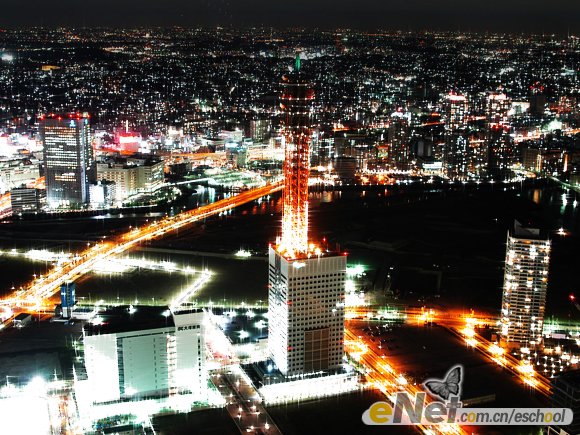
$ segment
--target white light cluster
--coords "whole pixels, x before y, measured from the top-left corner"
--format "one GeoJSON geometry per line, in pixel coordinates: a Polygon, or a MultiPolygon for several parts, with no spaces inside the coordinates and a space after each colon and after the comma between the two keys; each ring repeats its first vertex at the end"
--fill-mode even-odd
{"type": "Polygon", "coordinates": [[[179,306],[192,299],[199,291],[209,280],[212,274],[210,270],[206,270],[200,273],[200,277],[189,286],[184,289],[171,303],[171,309],[173,310],[179,307],[179,306]]]}
{"type": "Polygon", "coordinates": [[[294,402],[343,394],[360,390],[358,375],[346,374],[323,376],[269,385],[267,385],[259,389],[259,393],[262,397],[264,402],[269,405],[294,402]]]}

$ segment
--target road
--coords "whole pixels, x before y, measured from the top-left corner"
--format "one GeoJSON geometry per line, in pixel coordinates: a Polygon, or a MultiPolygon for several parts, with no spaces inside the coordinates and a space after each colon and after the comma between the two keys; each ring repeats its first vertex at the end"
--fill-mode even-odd
{"type": "MultiPolygon", "coordinates": [[[[412,384],[402,374],[398,373],[389,362],[385,354],[379,349],[361,333],[361,329],[365,324],[355,320],[349,320],[345,328],[345,346],[351,357],[365,368],[367,381],[374,387],[381,391],[392,404],[396,393],[402,391],[407,392],[411,397],[415,397],[416,393],[425,391],[419,386],[412,384]]],[[[445,424],[428,426],[419,424],[413,427],[422,433],[427,434],[445,434],[466,435],[471,433],[458,424],[445,424]]],[[[433,401],[428,394],[425,402],[429,403],[433,401]]]]}
{"type": "Polygon", "coordinates": [[[277,435],[281,435],[281,432],[271,418],[262,404],[260,396],[257,392],[244,376],[241,369],[238,365],[232,365],[229,370],[224,369],[220,371],[213,376],[213,382],[218,388],[223,397],[227,397],[227,404],[226,408],[230,416],[237,426],[241,433],[277,435]]]}
{"type": "Polygon", "coordinates": [[[546,397],[551,398],[551,393],[552,389],[550,380],[539,373],[536,372],[532,364],[519,360],[494,343],[487,340],[475,332],[472,328],[466,327],[460,331],[455,328],[443,325],[448,330],[459,338],[465,340],[466,344],[476,349],[492,362],[504,367],[513,373],[524,383],[528,385],[546,397]]]}
{"type": "MultiPolygon", "coordinates": [[[[476,332],[478,326],[498,324],[498,317],[488,313],[463,312],[448,310],[424,308],[410,308],[405,310],[407,323],[423,325],[424,324],[435,323],[445,328],[459,339],[480,352],[491,362],[502,366],[513,373],[525,384],[547,397],[551,397],[551,384],[550,380],[534,370],[532,365],[511,355],[498,345],[484,338],[476,332]]],[[[352,309],[346,315],[354,322],[358,319],[374,319],[377,313],[371,306],[362,308],[352,309]]],[[[367,349],[372,350],[374,345],[370,340],[365,339],[364,335],[360,334],[356,339],[367,349]]],[[[378,370],[382,369],[379,364],[378,370]]],[[[371,359],[368,363],[374,362],[371,359]]]]}
{"type": "MultiPolygon", "coordinates": [[[[495,364],[501,365],[516,375],[520,380],[548,398],[551,397],[551,384],[550,380],[534,370],[533,365],[518,359],[511,355],[495,343],[488,340],[477,333],[476,328],[485,325],[496,325],[499,320],[497,316],[472,312],[468,314],[455,311],[428,310],[417,314],[417,322],[431,322],[439,324],[468,345],[474,348],[495,364]]],[[[413,321],[411,316],[408,320],[413,321]]]]}
{"type": "Polygon", "coordinates": [[[176,231],[206,218],[229,210],[267,195],[273,194],[283,188],[283,184],[280,182],[245,191],[237,195],[188,211],[133,229],[113,239],[99,243],[81,253],[75,260],[64,265],[55,267],[46,275],[38,278],[22,289],[18,290],[8,297],[0,301],[0,304],[6,305],[17,310],[21,307],[37,309],[47,304],[49,299],[59,290],[61,284],[65,282],[73,282],[92,269],[96,263],[118,255],[135,248],[145,242],[163,237],[168,233],[176,231]]]}

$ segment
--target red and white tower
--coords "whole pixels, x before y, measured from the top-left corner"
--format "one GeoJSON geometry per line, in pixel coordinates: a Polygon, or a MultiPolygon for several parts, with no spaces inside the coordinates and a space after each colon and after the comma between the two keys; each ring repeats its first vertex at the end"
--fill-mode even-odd
{"type": "Polygon", "coordinates": [[[312,104],[314,97],[314,91],[312,86],[305,78],[300,70],[300,58],[297,54],[294,72],[283,76],[281,86],[280,107],[283,113],[282,122],[285,140],[285,159],[284,164],[285,186],[283,197],[282,235],[278,242],[278,250],[292,258],[302,253],[308,252],[308,190],[309,168],[309,150],[311,134],[312,104]]]}
{"type": "Polygon", "coordinates": [[[341,370],[343,354],[346,256],[328,250],[328,246],[321,248],[315,243],[308,243],[308,195],[310,128],[312,117],[313,88],[300,71],[300,59],[297,55],[294,72],[282,78],[280,103],[283,114],[283,124],[286,148],[284,165],[285,185],[283,200],[282,234],[275,245],[269,247],[268,344],[270,355],[278,370],[287,377],[324,373],[331,374],[341,370]]]}

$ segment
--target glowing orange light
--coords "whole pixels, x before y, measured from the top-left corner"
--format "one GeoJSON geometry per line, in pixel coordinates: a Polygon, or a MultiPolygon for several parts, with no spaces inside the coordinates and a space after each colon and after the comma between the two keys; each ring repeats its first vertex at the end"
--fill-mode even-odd
{"type": "Polygon", "coordinates": [[[314,98],[314,91],[310,85],[297,70],[295,74],[284,76],[282,82],[281,107],[284,113],[283,124],[285,141],[286,139],[284,168],[285,186],[283,198],[282,235],[277,251],[287,256],[293,258],[300,254],[304,254],[310,252],[308,241],[308,196],[310,128],[311,121],[310,112],[310,103],[314,98]]]}

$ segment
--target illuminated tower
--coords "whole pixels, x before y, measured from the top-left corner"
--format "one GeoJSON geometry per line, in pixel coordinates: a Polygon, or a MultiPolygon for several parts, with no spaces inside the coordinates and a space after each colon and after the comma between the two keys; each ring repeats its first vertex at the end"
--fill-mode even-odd
{"type": "Polygon", "coordinates": [[[286,141],[286,150],[284,167],[285,179],[282,230],[282,235],[269,250],[268,345],[270,355],[280,372],[289,377],[336,372],[341,368],[343,353],[346,256],[330,251],[326,246],[320,247],[308,241],[308,190],[310,123],[310,105],[314,97],[314,91],[300,71],[300,60],[297,56],[294,73],[284,76],[282,81],[281,108],[283,112],[283,125],[286,141]]]}
{"type": "Polygon", "coordinates": [[[284,165],[285,187],[283,198],[282,235],[278,245],[292,255],[299,252],[308,252],[308,190],[309,168],[309,150],[311,118],[311,105],[314,99],[314,91],[311,84],[304,78],[300,70],[300,58],[297,54],[294,73],[283,76],[281,86],[280,107],[283,113],[282,125],[284,130],[285,144],[285,158],[284,165]]]}
{"type": "Polygon", "coordinates": [[[524,228],[516,221],[514,235],[508,235],[506,254],[504,283],[501,314],[502,338],[508,348],[523,347],[529,348],[540,345],[542,341],[543,323],[544,317],[550,255],[550,240],[541,238],[539,230],[531,228],[524,228]]]}

